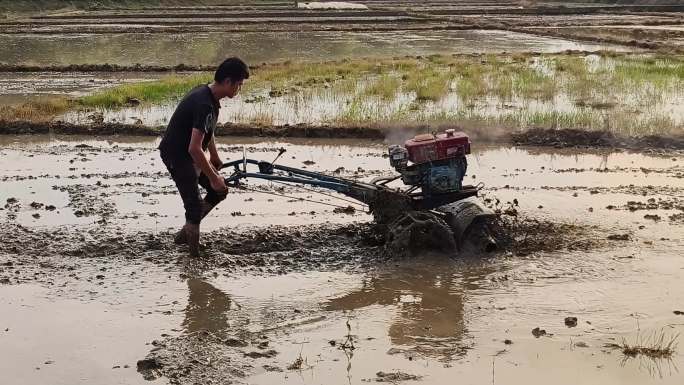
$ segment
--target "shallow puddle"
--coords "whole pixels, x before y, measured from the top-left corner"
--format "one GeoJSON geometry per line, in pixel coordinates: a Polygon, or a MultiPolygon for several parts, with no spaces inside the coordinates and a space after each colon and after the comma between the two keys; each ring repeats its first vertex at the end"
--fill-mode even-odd
{"type": "Polygon", "coordinates": [[[113,272],[102,272],[106,262],[96,268],[80,267],[77,272],[47,279],[39,284],[0,285],[0,357],[0,369],[7,384],[37,385],[46,383],[69,385],[79,383],[118,384],[142,384],[146,383],[136,370],[136,362],[149,351],[151,341],[161,338],[161,334],[178,332],[180,318],[175,311],[173,302],[185,301],[184,284],[166,278],[160,270],[134,273],[135,266],[117,266],[113,272]]]}

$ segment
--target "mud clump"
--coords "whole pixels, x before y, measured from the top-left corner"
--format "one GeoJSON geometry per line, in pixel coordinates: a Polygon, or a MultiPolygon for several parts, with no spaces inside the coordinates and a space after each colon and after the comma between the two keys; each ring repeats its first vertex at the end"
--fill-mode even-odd
{"type": "Polygon", "coordinates": [[[684,211],[684,203],[682,200],[675,198],[649,198],[646,202],[638,201],[629,201],[624,205],[619,208],[621,209],[628,210],[632,212],[636,211],[645,210],[675,210],[684,211]]]}
{"type": "Polygon", "coordinates": [[[376,373],[375,382],[383,382],[396,383],[406,381],[418,381],[422,379],[422,376],[415,375],[402,372],[399,371],[395,372],[387,372],[380,371],[376,373]]]}
{"type": "Polygon", "coordinates": [[[676,213],[678,214],[673,214],[669,216],[668,217],[669,220],[674,223],[684,224],[684,213],[676,213]]]}
{"type": "Polygon", "coordinates": [[[246,347],[250,344],[246,341],[241,339],[235,338],[229,338],[224,341],[224,345],[231,347],[246,347]]]}
{"type": "Polygon", "coordinates": [[[94,184],[74,184],[57,186],[53,186],[53,190],[67,193],[69,197],[69,202],[68,206],[74,209],[74,214],[78,217],[98,215],[103,222],[117,212],[115,204],[100,198],[108,195],[102,190],[108,187],[100,182],[94,184]]]}
{"type": "Polygon", "coordinates": [[[608,240],[619,241],[629,241],[631,238],[629,234],[612,234],[607,237],[608,240]]]}
{"type": "Polygon", "coordinates": [[[248,353],[244,353],[244,356],[247,357],[254,359],[263,358],[270,358],[275,357],[278,353],[277,351],[273,350],[269,350],[264,352],[254,351],[248,353]]]}
{"type": "Polygon", "coordinates": [[[160,370],[164,367],[162,363],[159,359],[155,358],[146,358],[137,362],[137,371],[142,374],[143,378],[146,380],[151,381],[155,380],[161,376],[160,370]]]}
{"type": "Polygon", "coordinates": [[[220,384],[226,383],[226,378],[231,383],[236,382],[240,383],[239,379],[244,378],[253,366],[244,362],[242,353],[239,349],[226,347],[220,338],[209,331],[204,330],[195,333],[174,338],[169,338],[162,343],[159,349],[155,348],[145,359],[138,361],[138,370],[146,380],[153,380],[160,377],[165,377],[170,383],[175,385],[196,384],[200,383],[205,385],[220,384]]]}
{"type": "Polygon", "coordinates": [[[346,214],[350,215],[355,214],[356,210],[353,206],[347,206],[345,207],[337,207],[334,209],[333,210],[334,213],[342,214],[346,214]]]}

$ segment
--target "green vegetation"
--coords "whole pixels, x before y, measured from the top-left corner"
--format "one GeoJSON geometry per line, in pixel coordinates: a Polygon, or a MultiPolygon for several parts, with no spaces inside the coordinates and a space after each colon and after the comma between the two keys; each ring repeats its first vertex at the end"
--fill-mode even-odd
{"type": "Polygon", "coordinates": [[[160,103],[171,99],[180,97],[189,90],[198,85],[209,83],[212,78],[211,74],[199,74],[190,76],[179,76],[175,75],[169,76],[157,81],[121,85],[95,93],[91,95],[80,98],[78,101],[81,105],[89,107],[101,107],[108,108],[124,106],[141,102],[152,103],[160,103]]]}
{"type": "Polygon", "coordinates": [[[0,120],[15,121],[25,121],[44,122],[49,121],[73,107],[73,102],[63,97],[40,97],[33,100],[18,104],[0,105],[0,120]]]}
{"type": "MultiPolygon", "coordinates": [[[[449,124],[510,129],[543,128],[573,128],[609,130],[630,135],[681,133],[684,127],[684,92],[684,57],[610,53],[599,55],[510,55],[432,56],[425,58],[410,58],[313,63],[288,62],[266,65],[255,69],[243,88],[241,97],[232,103],[227,115],[230,121],[268,125],[305,123],[314,124],[449,124]]],[[[0,108],[0,118],[20,116],[27,119],[42,115],[55,116],[67,108],[107,109],[150,104],[172,104],[193,86],[212,81],[210,72],[190,75],[173,75],[154,81],[122,85],[99,91],[71,102],[62,100],[52,107],[44,100],[31,107],[0,108]]]]}
{"type": "Polygon", "coordinates": [[[435,69],[429,67],[421,71],[416,71],[407,76],[405,91],[414,93],[417,101],[429,101],[436,102],[447,96],[453,76],[451,72],[441,72],[435,69]]]}
{"type": "Polygon", "coordinates": [[[396,96],[400,89],[401,84],[401,80],[393,75],[383,74],[376,79],[371,81],[371,83],[365,91],[365,95],[373,95],[381,97],[384,100],[393,100],[396,96]]]}

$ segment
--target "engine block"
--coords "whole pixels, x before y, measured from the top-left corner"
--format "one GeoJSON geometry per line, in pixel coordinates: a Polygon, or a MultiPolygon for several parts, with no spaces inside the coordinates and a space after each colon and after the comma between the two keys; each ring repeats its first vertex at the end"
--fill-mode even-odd
{"type": "Polygon", "coordinates": [[[463,133],[448,129],[445,133],[419,135],[406,141],[404,146],[396,145],[390,146],[389,151],[390,164],[400,173],[402,180],[406,185],[420,187],[424,196],[461,191],[463,181],[467,168],[466,155],[470,153],[470,139],[463,133]]]}

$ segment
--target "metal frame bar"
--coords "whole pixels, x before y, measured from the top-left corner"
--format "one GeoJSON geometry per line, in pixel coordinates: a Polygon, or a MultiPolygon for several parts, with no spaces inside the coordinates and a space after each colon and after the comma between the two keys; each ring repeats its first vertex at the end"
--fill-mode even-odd
{"type": "Polygon", "coordinates": [[[479,188],[475,186],[463,186],[462,190],[456,192],[426,196],[421,193],[414,192],[416,185],[405,192],[387,187],[382,183],[378,184],[359,182],[311,171],[304,170],[286,166],[276,165],[267,162],[244,158],[222,164],[221,169],[231,167],[235,168],[234,174],[224,180],[228,183],[239,184],[240,179],[253,178],[275,181],[295,183],[320,187],[335,191],[367,204],[372,204],[380,191],[395,193],[411,200],[413,207],[430,210],[440,206],[467,198],[478,194],[479,188]],[[269,172],[246,172],[247,164],[260,166],[264,165],[268,167],[269,172]],[[284,172],[289,175],[278,175],[272,172],[276,170],[284,172]],[[240,169],[239,165],[243,165],[243,170],[240,169]]]}

